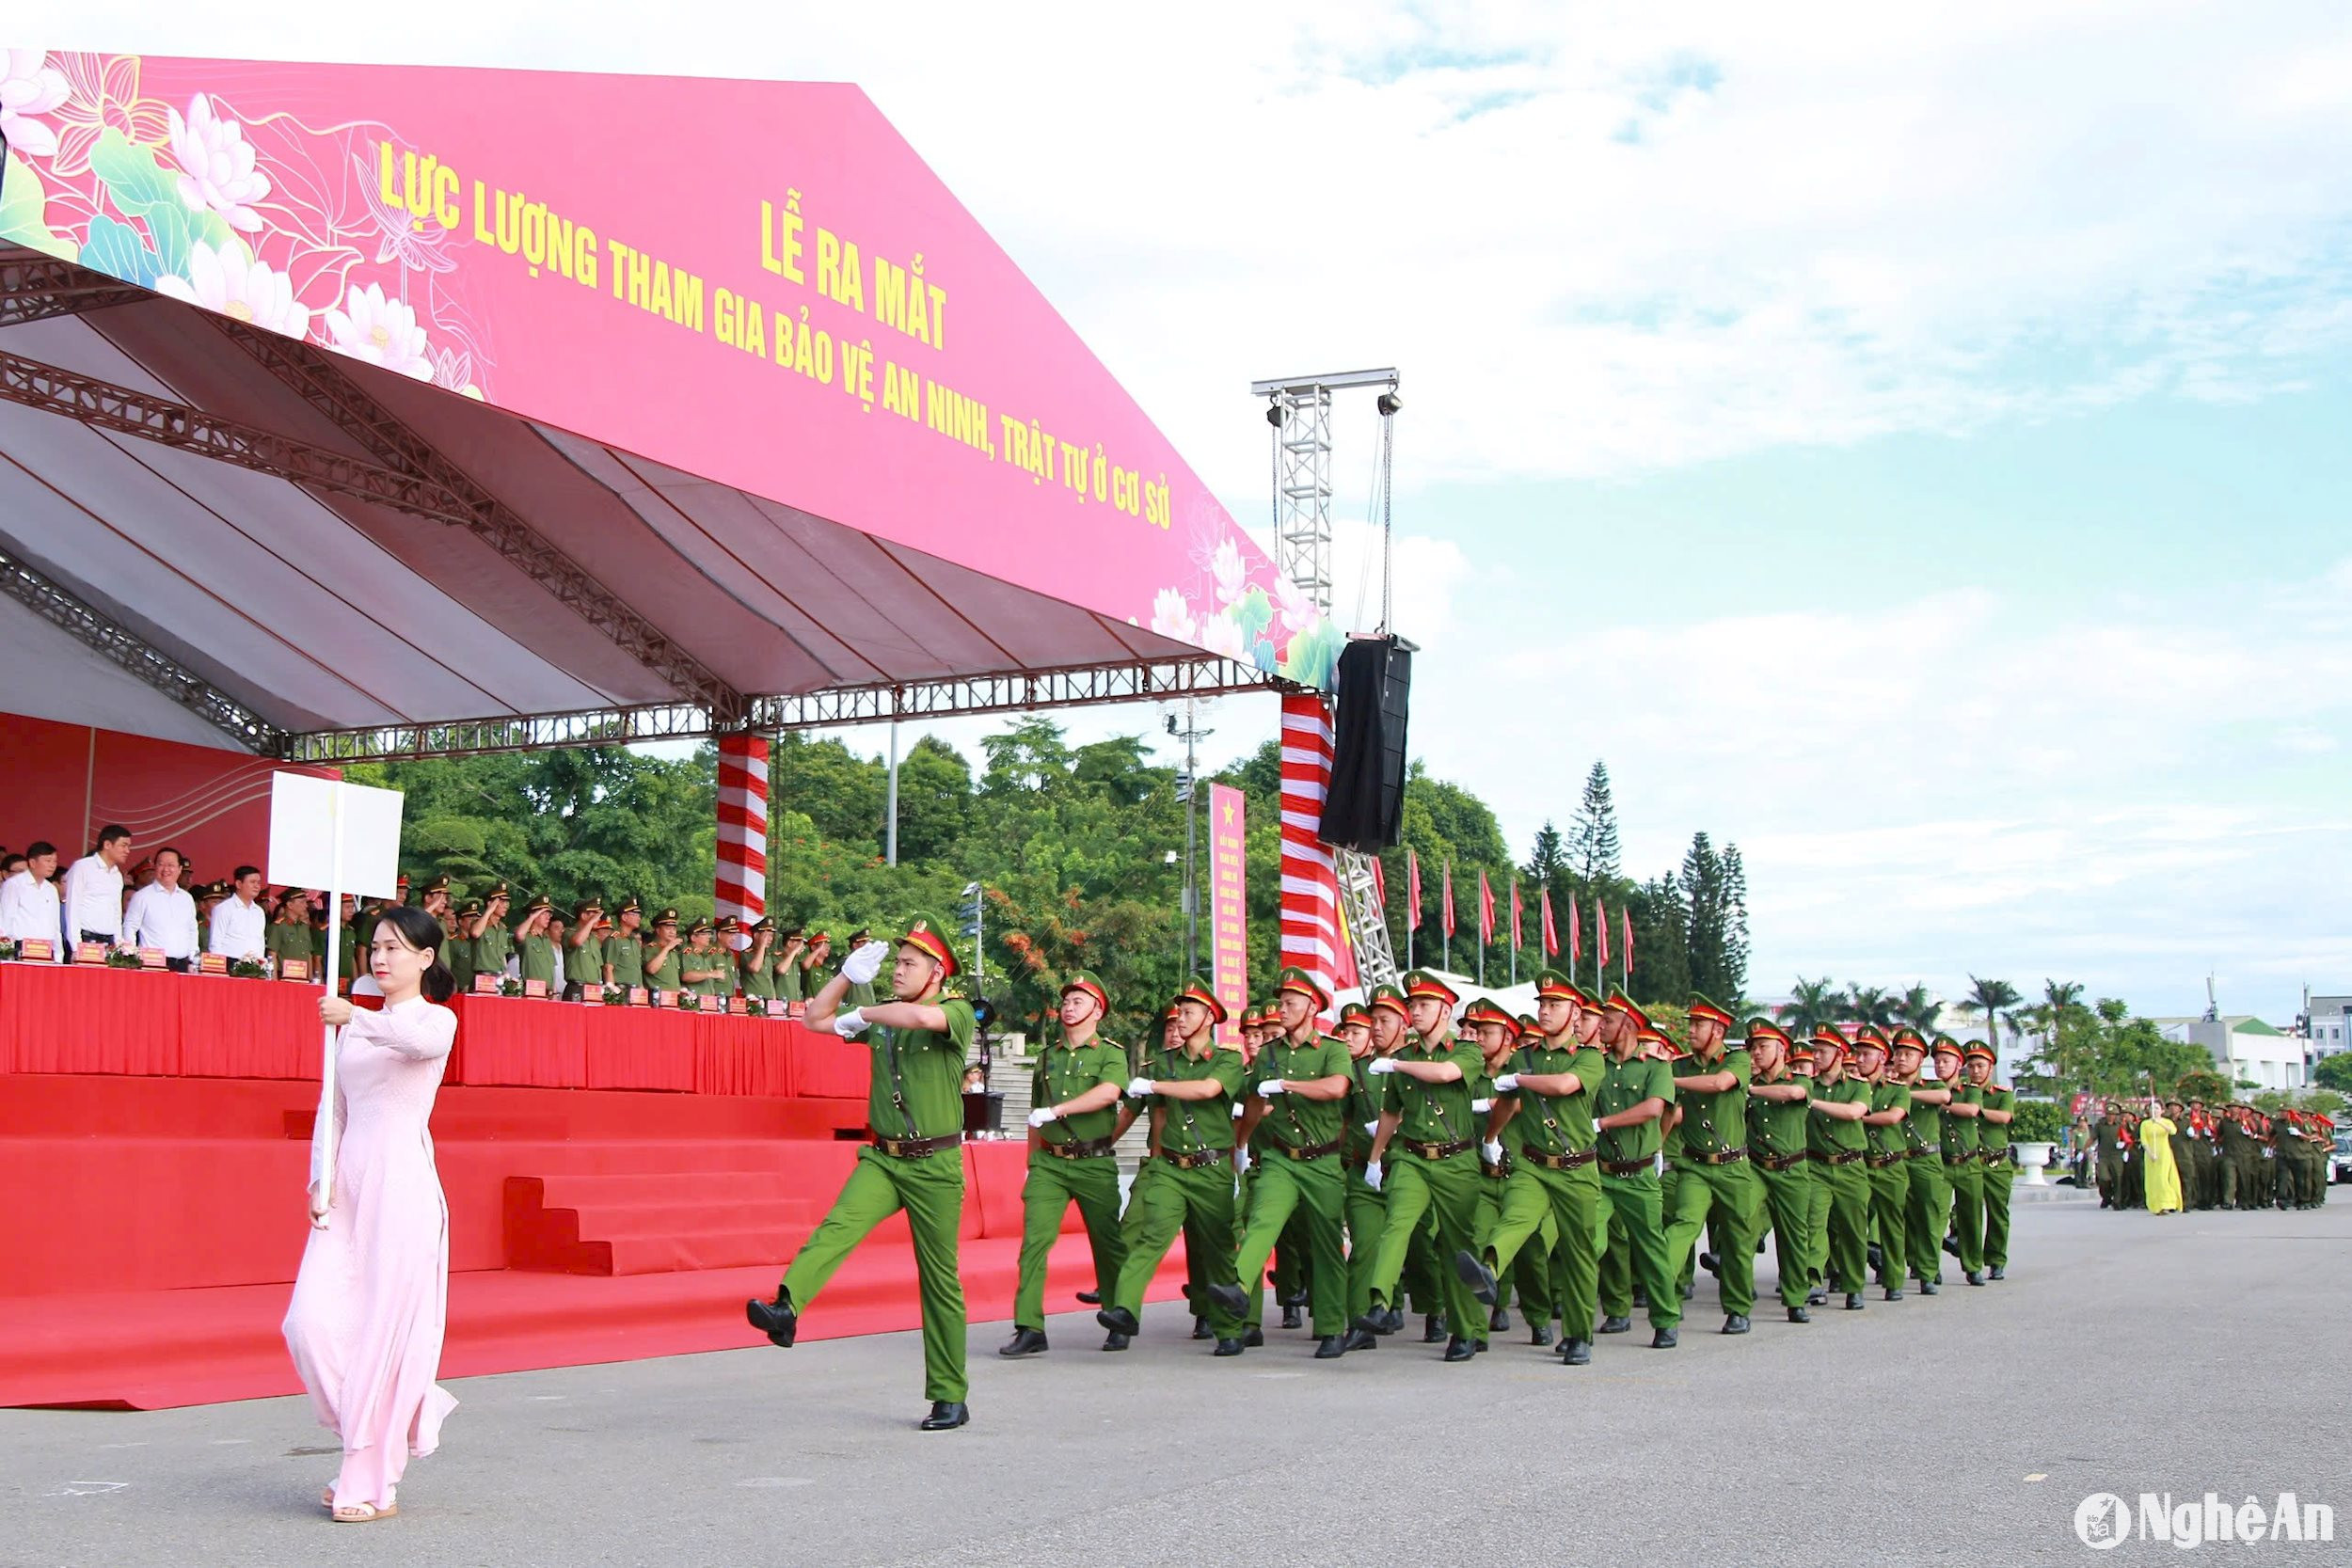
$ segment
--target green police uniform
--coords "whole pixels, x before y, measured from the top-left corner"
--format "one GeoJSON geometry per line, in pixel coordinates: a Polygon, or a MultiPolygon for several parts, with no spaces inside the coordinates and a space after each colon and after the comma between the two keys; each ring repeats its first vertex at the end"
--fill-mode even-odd
{"type": "MultiPolygon", "coordinates": [[[[961,1076],[975,1028],[973,1005],[959,997],[934,1001],[946,1026],[937,1030],[876,1026],[869,1030],[870,1077],[868,1121],[872,1141],[859,1149],[854,1167],[833,1207],[785,1272],[781,1289],[796,1313],[807,1310],[842,1261],[876,1227],[901,1210],[907,1213],[918,1279],[928,1399],[961,1403],[966,1394],[966,1307],[957,1259],[966,1180],[961,1148],[963,1121],[961,1076]]],[[[905,940],[945,955],[947,946],[927,925],[917,921],[905,940]]]]}
{"type": "MultiPolygon", "coordinates": [[[[1043,1331],[1047,1262],[1070,1205],[1077,1204],[1090,1244],[1097,1291],[1106,1302],[1116,1288],[1125,1258],[1120,1227],[1119,1170],[1112,1144],[1120,1110],[1117,1097],[1100,1109],[1059,1117],[1033,1132],[1024,1188],[1024,1226],[1014,1312],[1014,1327],[1043,1331]]],[[[1031,1078],[1031,1104],[1040,1109],[1069,1102],[1104,1085],[1120,1089],[1129,1079],[1125,1047],[1096,1037],[1077,1045],[1062,1039],[1042,1050],[1031,1078]]],[[[1107,995],[1095,976],[1080,974],[1063,990],[1085,989],[1107,1007],[1107,995]]]]}
{"type": "MultiPolygon", "coordinates": [[[[875,982],[853,982],[847,988],[848,1006],[863,1006],[871,1005],[875,998],[875,982]]],[[[844,947],[843,963],[861,945],[870,939],[869,933],[864,930],[853,932],[844,947]]]]}
{"type": "MultiPolygon", "coordinates": [[[[1953,1247],[1964,1278],[1980,1276],[1983,1266],[1983,1168],[1979,1155],[1981,1125],[1979,1117],[1955,1115],[1947,1110],[1943,1119],[1944,1173],[1951,1192],[1951,1235],[1953,1247]]],[[[1982,1090],[1963,1081],[1954,1086],[1954,1104],[1982,1106],[1982,1090]]]]}
{"type": "MultiPolygon", "coordinates": [[[[1486,1250],[1483,1264],[1498,1280],[1511,1272],[1516,1256],[1549,1224],[1551,1234],[1551,1282],[1568,1352],[1591,1339],[1597,1315],[1599,1243],[1605,1233],[1594,1111],[1607,1069],[1601,1052],[1570,1037],[1558,1045],[1540,1036],[1525,1037],[1511,1064],[1512,1088],[1502,1091],[1516,1107],[1504,1132],[1515,1141],[1497,1224],[1486,1250]],[[1574,1076],[1578,1086],[1568,1094],[1544,1094],[1526,1085],[1527,1078],[1574,1076]]],[[[1538,996],[1544,996],[1547,980],[1565,980],[1547,970],[1537,975],[1538,996]]]]}
{"type": "MultiPolygon", "coordinates": [[[[1289,1091],[1260,1097],[1259,1087],[1277,1082],[1295,1085],[1334,1077],[1352,1079],[1351,1062],[1343,1041],[1321,1033],[1310,1020],[1303,1040],[1285,1033],[1263,1047],[1249,1075],[1252,1108],[1262,1111],[1253,1140],[1256,1163],[1235,1264],[1245,1315],[1251,1305],[1263,1312],[1264,1266],[1295,1215],[1303,1237],[1311,1330],[1319,1338],[1335,1339],[1345,1333],[1348,1288],[1343,1224],[1346,1186],[1343,1162],[1345,1100],[1311,1101],[1289,1091]]],[[[1279,978],[1281,990],[1301,989],[1322,1012],[1329,1000],[1304,972],[1290,968],[1279,978]]]]}
{"type": "MultiPolygon", "coordinates": [[[[543,932],[534,932],[516,939],[516,949],[519,976],[526,982],[536,980],[551,990],[555,977],[555,949],[552,940],[543,932]]],[[[526,912],[525,924],[549,905],[544,899],[535,901],[526,912]]]]}
{"type": "MultiPolygon", "coordinates": [[[[1867,1163],[1871,1197],[1872,1232],[1881,1251],[1878,1282],[1890,1293],[1890,1300],[1899,1296],[1906,1277],[1909,1196],[1908,1160],[1900,1121],[1868,1127],[1870,1152],[1867,1163]]],[[[1910,1091],[1901,1085],[1881,1082],[1872,1085],[1868,1106],[1873,1115],[1897,1110],[1909,1114],[1910,1091]]]]}
{"type": "Polygon", "coordinates": [[[1722,1304],[1730,1318],[1744,1318],[1754,1309],[1754,1246],[1763,1201],[1762,1191],[1748,1157],[1746,1115],[1753,1068],[1745,1049],[1725,1049],[1712,1061],[1692,1054],[1676,1064],[1675,1096],[1683,1112],[1680,1127],[1682,1148],[1676,1163],[1681,1172],[1672,1208],[1667,1211],[1666,1255],[1679,1266],[1710,1221],[1722,1304]],[[1692,1079],[1729,1072],[1735,1081],[1729,1090],[1705,1091],[1690,1088],[1692,1079]]]}
{"type": "MultiPolygon", "coordinates": [[[[445,942],[445,958],[453,978],[456,993],[469,994],[472,990],[475,974],[473,941],[460,934],[445,942]]],[[[469,900],[459,911],[458,929],[461,934],[466,925],[482,912],[480,902],[469,900]]]]}
{"type": "Polygon", "coordinates": [[[473,968],[476,974],[502,976],[509,958],[515,953],[512,932],[500,921],[493,919],[485,922],[480,935],[471,940],[473,968]]]}
{"type": "MultiPolygon", "coordinates": [[[[1371,1284],[1371,1309],[1359,1326],[1378,1334],[1388,1326],[1370,1320],[1394,1300],[1409,1244],[1425,1219],[1434,1216],[1433,1249],[1441,1261],[1471,1244],[1481,1177],[1478,1164],[1479,1126],[1470,1107],[1482,1058],[1474,1046],[1449,1034],[1435,1043],[1410,1035],[1395,1060],[1454,1066],[1463,1076],[1445,1083],[1428,1083],[1406,1073],[1393,1073],[1391,1087],[1397,1125],[1382,1166],[1390,1206],[1371,1284]]],[[[1439,1277],[1454,1338],[1466,1344],[1486,1342],[1486,1316],[1455,1272],[1448,1267],[1439,1277]]],[[[1453,992],[1423,971],[1407,976],[1407,996],[1426,994],[1432,986],[1451,1005],[1453,992]]]]}
{"type": "MultiPolygon", "coordinates": [[[[2120,1117],[2103,1115],[2091,1125],[2094,1147],[2094,1180],[2100,1195],[2101,1207],[2121,1210],[2123,1206],[2122,1181],[2122,1130],[2120,1117]]],[[[2238,1169],[2244,1171],[2242,1153],[2238,1169]]]]}
{"type": "MultiPolygon", "coordinates": [[[[1370,1311],[1374,1268],[1387,1219],[1387,1196],[1367,1179],[1366,1171],[1378,1121],[1389,1107],[1392,1076],[1371,1072],[1375,1052],[1350,1063],[1351,1086],[1345,1102],[1346,1142],[1343,1158],[1346,1168],[1345,1217],[1348,1247],[1348,1317],[1351,1323],[1370,1311]]],[[[1392,987],[1381,986],[1372,992],[1375,1004],[1402,1009],[1402,995],[1392,987]]]]}
{"type": "MultiPolygon", "coordinates": [[[[1897,1129],[1904,1134],[1908,1179],[1905,1245],[1908,1267],[1924,1292],[1941,1283],[1942,1243],[1949,1222],[1952,1193],[1945,1176],[1942,1155],[1947,1121],[1943,1105],[1920,1102],[1915,1091],[1908,1117],[1897,1129]]],[[[1953,1087],[1939,1081],[1912,1085],[1911,1088],[1946,1089],[1953,1087]]]]}
{"type": "Polygon", "coordinates": [[[773,964],[773,993],[779,1001],[788,1004],[804,1001],[802,974],[798,951],[778,954],[773,964]]]}
{"type": "MultiPolygon", "coordinates": [[[[1764,1216],[1772,1228],[1778,1275],[1776,1294],[1785,1307],[1793,1310],[1806,1307],[1812,1276],[1810,1209],[1813,1183],[1808,1154],[1811,1083],[1791,1073],[1786,1061],[1770,1080],[1751,1078],[1751,1090],[1756,1083],[1797,1087],[1802,1097],[1788,1101],[1749,1097],[1745,1109],[1750,1161],[1760,1187],[1764,1216]]],[[[1748,1026],[1749,1039],[1756,1039],[1759,1019],[1748,1026]]]]}
{"type": "MultiPolygon", "coordinates": [[[[599,925],[584,934],[567,938],[564,953],[564,992],[567,997],[578,997],[589,987],[602,987],[605,947],[611,939],[609,927],[599,925]]],[[[575,913],[575,934],[587,924],[582,917],[592,914],[602,917],[601,907],[591,904],[580,908],[575,913]]]]}
{"type": "MultiPolygon", "coordinates": [[[[1867,1240],[1869,1227],[1871,1196],[1867,1168],[1868,1131],[1859,1120],[1844,1120],[1815,1113],[1808,1121],[1808,1148],[1815,1188],[1808,1212],[1816,1273],[1826,1288],[1849,1295],[1851,1305],[1858,1305],[1867,1274],[1867,1240]]],[[[1850,1074],[1841,1074],[1836,1082],[1816,1081],[1810,1097],[1814,1104],[1870,1104],[1871,1086],[1850,1074]]]]}
{"type": "Polygon", "coordinates": [[[275,920],[265,927],[264,951],[278,959],[281,971],[285,961],[291,959],[310,962],[315,958],[311,931],[307,922],[275,920]]]}
{"type": "MultiPolygon", "coordinates": [[[[1143,1108],[1153,1119],[1153,1153],[1133,1185],[1121,1234],[1126,1255],[1117,1290],[1097,1317],[1115,1332],[1125,1331],[1110,1318],[1116,1312],[1132,1323],[1141,1306],[1144,1291],[1180,1231],[1187,1234],[1187,1256],[1201,1253],[1201,1285],[1233,1284],[1233,1100],[1240,1092],[1246,1069],[1240,1053],[1210,1045],[1203,1054],[1160,1045],[1148,1052],[1143,1078],[1163,1082],[1214,1081],[1217,1091],[1204,1101],[1148,1096],[1143,1108]]],[[[1213,1300],[1195,1300],[1195,1311],[1207,1317],[1220,1340],[1239,1341],[1241,1320],[1213,1300]]],[[[1222,1019],[1224,1008],[1213,1006],[1213,1016],[1222,1019]]]]}
{"type": "MultiPolygon", "coordinates": [[[[626,990],[646,985],[644,963],[646,944],[641,933],[622,931],[617,926],[612,933],[604,939],[603,961],[611,970],[611,984],[626,990]]],[[[634,904],[620,911],[624,916],[634,904]]]]}
{"type": "Polygon", "coordinates": [[[657,958],[656,954],[661,949],[664,940],[658,927],[666,923],[672,925],[674,934],[678,913],[673,909],[663,909],[652,924],[656,928],[655,938],[645,944],[643,962],[646,987],[654,993],[677,992],[683,990],[682,976],[686,951],[683,941],[672,945],[657,958]]]}
{"type": "Polygon", "coordinates": [[[739,966],[739,984],[742,994],[748,998],[756,998],[764,1004],[774,999],[775,986],[772,959],[767,955],[756,955],[756,938],[755,948],[743,955],[739,966]]]}
{"type": "MultiPolygon", "coordinates": [[[[1987,1120],[1979,1132],[1982,1189],[1985,1217],[1984,1263],[1993,1277],[2004,1277],[2008,1259],[2011,1192],[2010,1126],[1987,1120]]],[[[1983,1104],[1987,1109],[2013,1112],[2015,1101],[2013,1089],[1988,1083],[1983,1088],[1983,1104]]]]}
{"type": "MultiPolygon", "coordinates": [[[[1645,1295],[1649,1323],[1662,1336],[1678,1327],[1681,1299],[1663,1224],[1661,1185],[1654,1165],[1665,1140],[1661,1117],[1639,1124],[1597,1132],[1597,1144],[1602,1196],[1609,1214],[1607,1249],[1621,1255],[1627,1266],[1623,1273],[1605,1273],[1600,1285],[1600,1307],[1607,1320],[1629,1320],[1631,1309],[1630,1288],[1637,1285],[1645,1295]]],[[[1675,1079],[1667,1064],[1635,1054],[1620,1060],[1613,1053],[1606,1067],[1595,1108],[1600,1119],[1622,1113],[1655,1098],[1671,1107],[1676,1101],[1675,1079]]]]}

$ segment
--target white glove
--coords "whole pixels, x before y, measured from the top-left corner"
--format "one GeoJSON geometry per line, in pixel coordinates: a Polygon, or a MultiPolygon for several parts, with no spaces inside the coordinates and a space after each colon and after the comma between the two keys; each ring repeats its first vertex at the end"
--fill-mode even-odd
{"type": "Polygon", "coordinates": [[[874,980],[890,950],[886,943],[869,942],[858,947],[844,962],[840,974],[852,984],[868,984],[874,980]]]}
{"type": "Polygon", "coordinates": [[[1376,1135],[1378,1121],[1375,1119],[1362,1124],[1362,1130],[1367,1136],[1376,1135]]]}
{"type": "Polygon", "coordinates": [[[1049,1106],[1033,1109],[1027,1118],[1027,1125],[1032,1128],[1041,1128],[1058,1119],[1060,1114],[1056,1108],[1049,1106]]]}
{"type": "Polygon", "coordinates": [[[1256,1091],[1261,1098],[1268,1098],[1285,1093],[1286,1087],[1285,1080],[1270,1079],[1258,1084],[1256,1091]]]}
{"type": "Polygon", "coordinates": [[[1251,1156],[1249,1150],[1246,1147],[1236,1149],[1235,1159],[1236,1170],[1242,1172],[1246,1172],[1251,1167],[1251,1156]]]}
{"type": "Polygon", "coordinates": [[[1241,1119],[1245,1113],[1245,1106],[1237,1101],[1232,1107],[1232,1117],[1236,1120],[1241,1119]]]}
{"type": "Polygon", "coordinates": [[[1393,1074],[1396,1069],[1396,1065],[1392,1058],[1381,1057],[1374,1060],[1367,1068],[1368,1073],[1374,1075],[1385,1075],[1393,1074]]]}
{"type": "Polygon", "coordinates": [[[838,1037],[846,1038],[852,1037],[867,1028],[867,1022],[860,1009],[854,1007],[836,1013],[833,1022],[834,1031],[838,1037]]]}
{"type": "Polygon", "coordinates": [[[1471,1101],[1471,1109],[1473,1113],[1484,1115],[1491,1110],[1493,1102],[1490,1098],[1478,1098],[1471,1101]]]}
{"type": "Polygon", "coordinates": [[[1482,1152],[1487,1164],[1498,1165],[1502,1164],[1503,1154],[1503,1147],[1499,1141],[1490,1139],[1482,1143],[1482,1152]]]}
{"type": "Polygon", "coordinates": [[[1125,1092],[1127,1096],[1135,1098],[1148,1098],[1152,1092],[1153,1080],[1140,1076],[1131,1080],[1127,1085],[1125,1092]]]}
{"type": "Polygon", "coordinates": [[[1375,1192],[1382,1189],[1383,1167],[1381,1162],[1374,1161],[1368,1163],[1365,1168],[1365,1178],[1367,1185],[1375,1192]]]}
{"type": "Polygon", "coordinates": [[[1515,1073],[1506,1073],[1496,1078],[1494,1086],[1498,1092],[1510,1092],[1518,1090],[1519,1084],[1519,1077],[1515,1073]]]}

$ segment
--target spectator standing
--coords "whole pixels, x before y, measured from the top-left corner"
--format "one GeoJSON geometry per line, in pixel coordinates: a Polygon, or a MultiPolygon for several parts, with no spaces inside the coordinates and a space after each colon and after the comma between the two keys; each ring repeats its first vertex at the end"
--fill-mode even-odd
{"type": "Polygon", "coordinates": [[[129,830],[116,823],[103,829],[94,851],[72,864],[66,877],[64,901],[65,932],[71,941],[99,942],[117,946],[121,942],[125,878],[123,869],[134,847],[129,830]]]}
{"type": "MultiPolygon", "coordinates": [[[[40,941],[57,943],[62,931],[59,895],[51,879],[56,870],[58,853],[48,841],[37,841],[28,847],[22,867],[11,872],[0,886],[0,934],[15,942],[40,941]]],[[[61,961],[68,954],[61,948],[56,955],[61,961]]]]}
{"type": "Polygon", "coordinates": [[[134,893],[124,917],[124,939],[134,945],[161,949],[167,968],[176,973],[190,972],[198,947],[198,913],[194,897],[182,884],[185,860],[175,847],[165,847],[153,856],[154,879],[134,893]]]}
{"type": "Polygon", "coordinates": [[[259,869],[248,864],[239,866],[233,875],[231,895],[213,909],[208,927],[208,951],[231,958],[259,961],[267,950],[267,914],[260,902],[262,881],[259,869]]]}

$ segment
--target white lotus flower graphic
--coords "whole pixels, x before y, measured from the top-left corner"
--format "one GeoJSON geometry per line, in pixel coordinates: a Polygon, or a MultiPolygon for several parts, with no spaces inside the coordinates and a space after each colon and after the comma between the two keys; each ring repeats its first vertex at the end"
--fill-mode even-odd
{"type": "Polygon", "coordinates": [[[51,112],[65,103],[71,89],[63,73],[46,65],[46,51],[35,49],[0,50],[0,135],[13,150],[29,156],[53,157],[59,145],[55,129],[32,117],[51,112]]]}
{"type": "Polygon", "coordinates": [[[329,309],[323,313],[332,347],[341,352],[421,380],[431,380],[433,371],[424,330],[417,325],[413,309],[404,301],[386,297],[381,285],[370,283],[363,289],[356,285],[348,291],[344,309],[329,309]]]}
{"type": "Polygon", "coordinates": [[[1285,575],[1278,573],[1275,577],[1276,594],[1282,623],[1293,631],[1304,630],[1320,617],[1320,612],[1309,598],[1305,591],[1285,575]]]}
{"type": "Polygon", "coordinates": [[[1235,542],[1229,537],[1220,541],[1213,553],[1210,564],[1216,585],[1217,599],[1220,605],[1232,605],[1246,592],[1246,566],[1235,542]]]}
{"type": "Polygon", "coordinates": [[[1160,590],[1154,599],[1150,629],[1155,633],[1189,643],[1195,640],[1197,629],[1195,618],[1184,596],[1177,589],[1170,587],[1160,590]]]}
{"type": "Polygon", "coordinates": [[[311,312],[294,298],[291,278],[254,258],[242,241],[231,239],[219,250],[199,241],[190,249],[186,277],[164,276],[153,285],[160,293],[296,339],[308,337],[311,312]]]}
{"type": "Polygon", "coordinates": [[[1236,659],[1247,659],[1248,652],[1241,628],[1229,615],[1213,615],[1202,618],[1195,641],[1196,644],[1216,655],[1236,659]]]}
{"type": "Polygon", "coordinates": [[[176,109],[169,114],[168,128],[172,153],[183,171],[177,183],[183,202],[194,209],[215,211],[234,229],[252,233],[261,230],[263,222],[251,206],[270,194],[271,181],[256,168],[254,149],[245,141],[240,123],[216,118],[208,96],[199,93],[192,99],[185,119],[176,109]]]}

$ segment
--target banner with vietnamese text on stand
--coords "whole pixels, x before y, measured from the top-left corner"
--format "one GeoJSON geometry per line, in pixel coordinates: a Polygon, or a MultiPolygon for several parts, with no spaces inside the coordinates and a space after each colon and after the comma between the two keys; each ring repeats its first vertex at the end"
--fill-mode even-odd
{"type": "Polygon", "coordinates": [[[1237,1046],[1240,1038],[1236,1022],[1248,1004],[1248,958],[1246,924],[1245,866],[1246,801],[1241,789],[1214,784],[1209,788],[1209,890],[1211,984],[1227,1009],[1230,1020],[1219,1035],[1221,1043],[1237,1046]]]}

